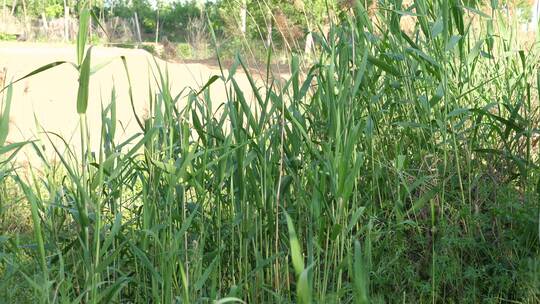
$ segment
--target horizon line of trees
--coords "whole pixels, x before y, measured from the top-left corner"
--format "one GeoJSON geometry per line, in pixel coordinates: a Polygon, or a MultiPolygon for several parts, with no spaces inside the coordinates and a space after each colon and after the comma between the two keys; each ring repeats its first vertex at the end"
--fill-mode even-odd
{"type": "MultiPolygon", "coordinates": [[[[143,0],[90,0],[84,5],[89,5],[99,19],[105,21],[117,17],[136,22],[142,39],[159,42],[161,37],[165,36],[172,41],[185,41],[188,24],[190,20],[197,18],[208,19],[217,33],[236,35],[244,35],[250,38],[257,38],[262,35],[266,38],[272,35],[272,31],[283,31],[288,27],[291,32],[304,31],[323,19],[327,8],[325,0],[217,0],[204,2],[200,0],[183,1],[143,0]]],[[[26,24],[38,23],[46,27],[51,20],[76,18],[82,1],[66,0],[2,0],[2,11],[1,16],[5,22],[8,16],[14,17],[26,24]]],[[[328,0],[329,6],[336,6],[338,0],[328,0]]]]}
{"type": "MultiPolygon", "coordinates": [[[[385,5],[386,1],[366,0],[196,0],[181,1],[147,0],[90,0],[86,2],[75,0],[2,0],[2,17],[5,22],[7,15],[19,18],[26,26],[33,22],[46,27],[51,20],[64,20],[64,40],[72,40],[67,29],[70,20],[77,17],[80,5],[88,5],[103,23],[118,17],[130,21],[133,26],[134,36],[139,42],[146,41],[160,42],[164,38],[169,41],[184,42],[188,40],[190,32],[205,30],[197,27],[205,27],[208,20],[216,33],[226,38],[244,38],[250,40],[264,41],[266,45],[277,44],[291,48],[300,48],[309,43],[311,32],[320,30],[321,25],[329,24],[329,11],[336,16],[359,3],[367,9],[377,5],[385,5]]],[[[506,1],[495,1],[502,7],[515,4],[523,21],[534,19],[534,5],[538,6],[538,0],[508,0],[506,1]]],[[[481,0],[455,0],[454,2],[467,6],[483,5],[481,0]]],[[[405,1],[402,9],[410,8],[414,1],[405,1]]]]}

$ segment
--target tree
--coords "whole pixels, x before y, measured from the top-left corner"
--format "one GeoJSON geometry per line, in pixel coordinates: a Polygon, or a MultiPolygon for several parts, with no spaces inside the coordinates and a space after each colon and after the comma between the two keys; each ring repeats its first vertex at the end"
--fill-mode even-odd
{"type": "Polygon", "coordinates": [[[67,0],[63,0],[64,12],[64,41],[66,41],[70,40],[69,33],[69,9],[68,2],[67,0]]]}

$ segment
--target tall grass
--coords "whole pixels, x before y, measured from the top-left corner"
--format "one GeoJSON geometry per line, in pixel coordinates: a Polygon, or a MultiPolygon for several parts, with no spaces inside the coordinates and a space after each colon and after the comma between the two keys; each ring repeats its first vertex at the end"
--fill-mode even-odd
{"type": "MultiPolygon", "coordinates": [[[[353,11],[343,12],[328,36],[316,35],[320,55],[311,67],[297,56],[291,56],[290,77],[284,82],[268,77],[263,86],[238,56],[228,73],[213,77],[198,91],[171,92],[168,76],[157,64],[150,78],[155,80],[157,89],[148,93],[149,114],[145,119],[133,112],[142,130],[125,143],[116,141],[116,92],[102,109],[101,140],[100,151],[91,154],[85,115],[88,99],[91,48],[85,46],[88,14],[83,12],[77,49],[80,78],[77,111],[81,118],[81,151],[58,152],[59,165],[49,161],[37,143],[29,143],[43,160],[43,175],[32,169],[26,175],[10,169],[17,164],[3,162],[1,203],[24,205],[31,210],[32,229],[26,233],[3,232],[0,241],[0,296],[8,302],[81,303],[244,303],[526,302],[539,302],[538,167],[538,99],[540,83],[538,40],[526,49],[499,8],[493,6],[488,13],[456,1],[416,1],[407,9],[398,1],[381,1],[375,20],[358,1],[353,11]],[[228,100],[215,109],[208,87],[224,84],[228,100]],[[249,80],[254,99],[250,101],[235,79],[235,70],[243,70],[249,80]],[[399,26],[400,17],[415,15],[415,28],[408,34],[399,26]],[[5,193],[18,188],[24,199],[5,193]],[[183,95],[188,103],[178,102],[183,95]]],[[[5,109],[0,125],[0,140],[7,133],[5,109]]],[[[22,146],[5,146],[1,140],[4,155],[22,146]]],[[[4,109],[9,108],[11,85],[7,90],[4,109]]],[[[2,209],[1,218],[7,217],[7,209],[2,209]]]]}

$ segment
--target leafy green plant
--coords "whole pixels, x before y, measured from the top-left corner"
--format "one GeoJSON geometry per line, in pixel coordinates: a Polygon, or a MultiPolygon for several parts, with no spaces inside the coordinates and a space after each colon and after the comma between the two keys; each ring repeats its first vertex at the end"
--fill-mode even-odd
{"type": "Polygon", "coordinates": [[[155,47],[153,45],[143,44],[142,46],[141,44],[141,48],[145,50],[151,54],[156,55],[157,53],[155,47]]]}
{"type": "MultiPolygon", "coordinates": [[[[290,75],[283,80],[271,75],[272,48],[267,50],[267,77],[256,76],[239,55],[228,69],[222,65],[222,48],[215,46],[221,71],[200,88],[171,92],[169,75],[156,64],[149,78],[155,80],[148,95],[149,115],[142,117],[136,113],[127,59],[121,57],[129,84],[128,95],[140,132],[124,142],[117,141],[117,93],[113,89],[109,103],[102,106],[99,151],[90,154],[88,138],[93,129],[86,125],[92,48],[86,46],[89,13],[82,11],[76,52],[79,83],[76,107],[80,120],[81,152],[53,146],[61,163],[54,164],[44,156],[41,145],[31,145],[43,161],[41,172],[32,169],[29,179],[15,178],[31,213],[32,235],[0,238],[0,270],[9,283],[0,283],[3,295],[11,283],[27,284],[31,299],[45,302],[132,303],[310,303],[539,302],[538,180],[538,100],[539,90],[538,44],[524,51],[498,7],[489,8],[491,15],[457,1],[414,1],[414,7],[403,7],[401,1],[381,1],[374,20],[362,2],[340,15],[340,23],[331,27],[327,35],[314,35],[317,46],[316,63],[290,53],[290,75]],[[226,90],[226,100],[217,105],[208,89],[221,84],[226,90]],[[399,27],[404,16],[415,17],[411,34],[399,27]],[[238,72],[244,74],[249,87],[240,86],[238,72]]],[[[53,62],[21,78],[29,77],[65,62],[53,62]]]]}
{"type": "Polygon", "coordinates": [[[179,57],[182,58],[191,58],[193,57],[192,50],[191,46],[189,44],[185,43],[179,43],[177,46],[177,52],[179,57]]]}
{"type": "Polygon", "coordinates": [[[14,34],[4,33],[0,32],[0,41],[13,41],[17,40],[17,36],[14,34]]]}

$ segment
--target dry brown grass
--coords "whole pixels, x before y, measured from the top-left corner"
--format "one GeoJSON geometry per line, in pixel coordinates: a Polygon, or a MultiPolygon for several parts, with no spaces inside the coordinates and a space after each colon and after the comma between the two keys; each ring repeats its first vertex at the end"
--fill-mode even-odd
{"type": "Polygon", "coordinates": [[[301,40],[304,34],[301,27],[295,24],[279,9],[274,12],[275,25],[277,29],[288,46],[293,46],[298,47],[297,42],[301,40]]]}

